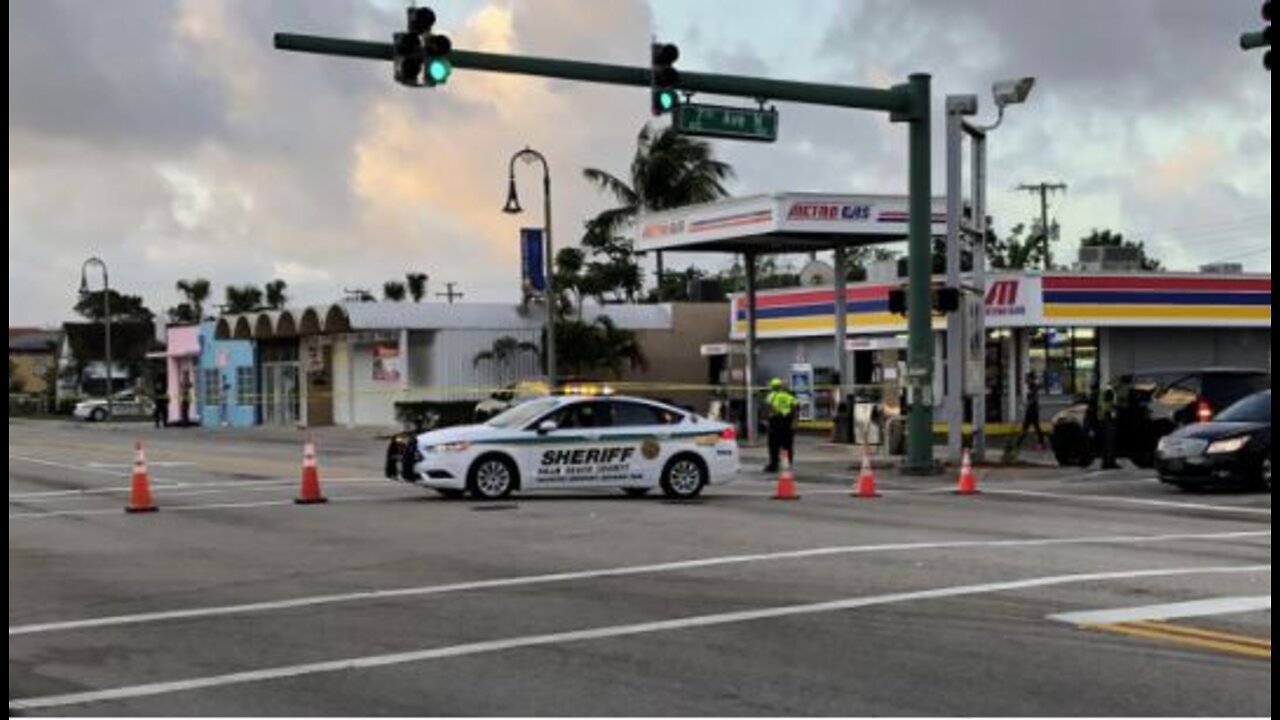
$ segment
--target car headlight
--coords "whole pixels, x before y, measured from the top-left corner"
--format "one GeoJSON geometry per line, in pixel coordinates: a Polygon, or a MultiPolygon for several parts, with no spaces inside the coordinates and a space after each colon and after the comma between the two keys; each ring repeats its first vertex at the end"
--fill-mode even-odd
{"type": "Polygon", "coordinates": [[[444,454],[465,452],[471,449],[472,444],[468,442],[459,442],[435,446],[428,447],[424,449],[425,454],[444,454]]]}
{"type": "Polygon", "coordinates": [[[1239,437],[1230,439],[1217,441],[1210,444],[1207,450],[1207,454],[1212,455],[1224,455],[1237,453],[1246,447],[1250,441],[1250,437],[1239,437]]]}

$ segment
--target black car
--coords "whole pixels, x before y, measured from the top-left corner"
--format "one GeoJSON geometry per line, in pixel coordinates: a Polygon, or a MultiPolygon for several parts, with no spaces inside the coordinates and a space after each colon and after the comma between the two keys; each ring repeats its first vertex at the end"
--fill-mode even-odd
{"type": "MultiPolygon", "coordinates": [[[[1117,397],[1117,457],[1129,459],[1140,468],[1154,468],[1157,447],[1161,439],[1188,425],[1207,421],[1220,412],[1249,396],[1270,389],[1270,375],[1268,371],[1237,369],[1202,369],[1198,370],[1166,370],[1136,373],[1118,378],[1114,385],[1117,397]]],[[[1101,437],[1096,419],[1097,399],[1096,394],[1055,416],[1051,444],[1059,465],[1073,467],[1090,467],[1101,453],[1101,437]]]]}
{"type": "Polygon", "coordinates": [[[1157,466],[1161,482],[1185,489],[1220,485],[1255,486],[1271,491],[1271,395],[1269,391],[1249,397],[1222,413],[1211,422],[1186,427],[1160,441],[1157,453],[1157,466]]]}

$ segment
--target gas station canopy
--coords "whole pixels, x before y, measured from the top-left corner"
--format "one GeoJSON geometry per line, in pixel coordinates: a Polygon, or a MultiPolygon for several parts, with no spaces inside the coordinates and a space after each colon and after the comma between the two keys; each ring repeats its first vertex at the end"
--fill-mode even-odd
{"type": "MultiPolygon", "coordinates": [[[[688,252],[746,254],[805,253],[902,241],[908,237],[908,196],[785,193],[736,199],[645,215],[642,219],[635,245],[637,252],[688,252]]],[[[933,199],[933,234],[938,238],[946,235],[946,205],[944,197],[933,199]]]]}
{"type": "MultiPolygon", "coordinates": [[[[846,276],[847,252],[850,248],[904,241],[909,238],[909,198],[905,196],[786,193],[729,200],[643,216],[634,247],[640,253],[661,252],[741,254],[746,260],[747,331],[746,336],[747,378],[746,382],[747,436],[755,441],[758,415],[755,398],[758,310],[757,303],[758,257],[763,255],[835,251],[836,342],[835,350],[841,390],[851,385],[850,353],[847,348],[849,295],[846,276]]],[[[947,211],[945,197],[932,199],[932,236],[945,238],[947,230],[947,211]]]]}

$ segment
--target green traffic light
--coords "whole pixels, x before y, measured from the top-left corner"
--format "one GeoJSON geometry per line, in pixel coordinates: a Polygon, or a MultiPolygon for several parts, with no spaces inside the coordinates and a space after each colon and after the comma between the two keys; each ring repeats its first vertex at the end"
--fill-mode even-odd
{"type": "Polygon", "coordinates": [[[438,85],[447,83],[452,73],[452,66],[447,60],[441,59],[433,59],[430,63],[428,69],[428,75],[433,84],[438,85]]]}
{"type": "Polygon", "coordinates": [[[674,110],[677,101],[675,93],[668,91],[662,91],[659,96],[659,101],[661,109],[665,112],[670,112],[674,110]]]}

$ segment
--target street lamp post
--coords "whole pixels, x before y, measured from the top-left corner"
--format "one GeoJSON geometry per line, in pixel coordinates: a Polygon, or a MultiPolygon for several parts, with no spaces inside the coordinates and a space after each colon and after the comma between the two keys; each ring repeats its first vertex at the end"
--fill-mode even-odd
{"type": "Polygon", "coordinates": [[[554,389],[558,381],[557,362],[556,319],[558,297],[555,276],[552,207],[552,184],[549,164],[545,156],[532,148],[525,148],[511,157],[509,176],[509,196],[504,212],[513,216],[523,213],[519,198],[516,179],[516,163],[521,160],[531,164],[540,162],[543,168],[544,192],[544,229],[545,255],[544,262],[547,286],[546,309],[546,366],[549,386],[554,389]]]}
{"type": "Polygon", "coordinates": [[[82,275],[80,293],[82,300],[88,298],[90,294],[88,280],[88,272],[91,266],[101,269],[103,284],[103,296],[105,339],[106,387],[106,402],[107,416],[109,420],[114,418],[114,379],[112,349],[112,322],[110,304],[110,288],[108,267],[101,259],[94,257],[85,261],[82,267],[82,275]]]}
{"type": "Polygon", "coordinates": [[[977,327],[966,327],[968,312],[951,313],[948,319],[948,386],[946,411],[949,428],[949,455],[953,461],[959,461],[963,451],[963,429],[966,374],[965,364],[969,357],[968,341],[971,336],[976,342],[971,354],[982,364],[984,381],[981,387],[974,388],[973,423],[973,455],[978,462],[985,459],[986,392],[985,383],[986,343],[985,304],[986,282],[987,188],[987,142],[989,134],[1001,126],[1008,107],[1026,102],[1036,82],[1034,77],[996,83],[993,87],[993,97],[999,113],[994,125],[976,126],[965,119],[977,115],[979,102],[976,96],[951,96],[947,98],[947,191],[948,213],[947,258],[947,286],[962,291],[962,240],[967,235],[973,246],[973,285],[980,307],[972,319],[977,327]],[[972,220],[967,224],[963,222],[963,145],[966,134],[972,141],[972,220]]]}

